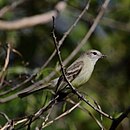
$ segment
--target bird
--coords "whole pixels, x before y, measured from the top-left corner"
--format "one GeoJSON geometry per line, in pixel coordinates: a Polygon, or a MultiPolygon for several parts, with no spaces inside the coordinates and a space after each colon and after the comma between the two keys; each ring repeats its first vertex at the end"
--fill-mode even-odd
{"type": "MultiPolygon", "coordinates": [[[[72,85],[76,88],[80,87],[81,86],[87,82],[90,78],[94,69],[96,62],[100,59],[106,57],[106,55],[103,55],[100,51],[92,49],[90,50],[89,50],[84,53],[69,66],[65,71],[66,78],[67,78],[69,82],[71,82],[72,85]]],[[[63,84],[68,84],[66,83],[65,82],[64,77],[62,74],[61,76],[51,81],[51,82],[44,86],[30,91],[19,93],[18,96],[22,98],[23,97],[27,96],[33,93],[41,90],[45,88],[47,87],[45,86],[51,86],[51,88],[55,88],[57,92],[58,91],[62,89],[60,88],[65,88],[62,86],[67,86],[63,84]]]]}

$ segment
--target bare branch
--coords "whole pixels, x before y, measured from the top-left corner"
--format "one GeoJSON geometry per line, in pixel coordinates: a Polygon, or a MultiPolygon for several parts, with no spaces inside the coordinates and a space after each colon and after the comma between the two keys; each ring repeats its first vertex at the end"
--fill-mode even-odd
{"type": "Polygon", "coordinates": [[[101,19],[104,14],[106,9],[107,9],[108,3],[109,5],[110,0],[105,0],[103,4],[102,5],[101,9],[94,21],[94,22],[85,36],[82,40],[74,50],[64,62],[64,64],[67,64],[79,51],[83,46],[83,45],[87,44],[87,42],[90,37],[94,31],[101,19]]]}
{"type": "Polygon", "coordinates": [[[53,104],[46,117],[45,118],[44,122],[43,122],[41,127],[45,125],[49,119],[49,117],[54,107],[54,104],[53,104]]]}
{"type": "MultiPolygon", "coordinates": [[[[93,117],[92,118],[98,125],[101,129],[106,130],[99,120],[85,107],[80,105],[79,104],[78,108],[84,111],[84,112],[89,114],[91,116],[89,117],[93,117]]],[[[69,99],[67,101],[72,104],[76,104],[73,100],[69,99]]]]}
{"type": "Polygon", "coordinates": [[[42,128],[44,128],[48,126],[53,123],[55,122],[53,121],[56,121],[67,115],[73,111],[73,110],[79,106],[81,102],[76,103],[72,108],[71,108],[60,115],[53,120],[50,121],[45,124],[42,125],[42,128]]]}
{"type": "MultiPolygon", "coordinates": [[[[101,20],[99,24],[101,24],[101,25],[109,27],[115,29],[127,32],[130,32],[130,23],[129,22],[127,23],[123,23],[125,22],[118,21],[114,19],[104,16],[101,20]]],[[[94,21],[94,16],[88,13],[86,17],[85,15],[82,19],[85,21],[94,21]]]]}
{"type": "Polygon", "coordinates": [[[18,0],[16,1],[15,1],[10,5],[3,7],[5,8],[0,9],[0,18],[6,13],[11,10],[15,8],[19,5],[25,1],[26,0],[18,0]]]}
{"type": "MultiPolygon", "coordinates": [[[[45,86],[41,84],[45,84],[45,82],[48,82],[55,74],[54,70],[50,75],[45,78],[43,79],[45,80],[37,81],[39,82],[33,84],[24,90],[23,89],[20,93],[24,92],[28,92],[29,91],[34,90],[34,92],[36,91],[40,91],[44,89],[45,87],[45,86]],[[33,89],[37,88],[36,89],[36,90],[33,89]]],[[[0,93],[0,95],[8,94],[9,93],[19,88],[31,80],[36,76],[38,72],[45,68],[55,55],[56,54],[56,50],[54,50],[54,52],[52,54],[44,64],[39,71],[32,75],[26,80],[20,84],[17,85],[9,90],[5,91],[7,92],[0,93]]],[[[62,45],[65,39],[76,25],[77,25],[78,21],[79,21],[86,11],[87,9],[88,11],[90,1],[88,1],[88,2],[83,10],[76,20],[68,30],[63,36],[61,40],[59,42],[59,47],[62,45]]],[[[10,99],[8,96],[8,98],[0,99],[0,103],[1,102],[3,103],[13,99],[14,98],[16,98],[19,93],[19,92],[14,96],[12,97],[11,95],[10,99]]]]}
{"type": "Polygon", "coordinates": [[[2,115],[9,123],[10,119],[9,118],[5,113],[1,112],[0,111],[0,115],[2,115]]]}
{"type": "Polygon", "coordinates": [[[7,68],[9,63],[9,59],[11,50],[11,45],[10,44],[6,45],[8,46],[7,51],[7,52],[5,60],[4,66],[1,72],[0,73],[0,90],[2,88],[2,84],[3,84],[6,73],[7,68]]]}
{"type": "MultiPolygon", "coordinates": [[[[104,13],[110,1],[111,0],[105,0],[105,2],[103,4],[101,9],[99,13],[94,21],[94,22],[87,33],[83,39],[77,46],[74,50],[69,56],[68,58],[64,60],[63,64],[66,65],[79,51],[84,44],[87,43],[87,42],[89,38],[92,34],[98,24],[104,13]]],[[[45,82],[43,81],[49,81],[55,74],[54,70],[53,72],[52,72],[45,78],[43,78],[45,79],[38,82],[43,83],[45,82]]],[[[50,57],[43,66],[42,68],[46,67],[50,61],[55,55],[56,54],[56,50],[55,50],[50,57]]],[[[88,2],[85,8],[84,8],[83,12],[85,12],[84,10],[87,10],[89,6],[89,4],[88,2]]],[[[59,47],[63,42],[65,40],[60,39],[62,40],[59,41],[59,47]]],[[[61,68],[59,67],[56,69],[58,70],[61,68]]],[[[80,14],[82,17],[83,13],[80,14]]],[[[64,37],[67,37],[65,36],[63,36],[63,38],[64,39],[64,37]]],[[[74,26],[72,25],[72,27],[76,27],[74,26]]],[[[67,31],[69,32],[72,30],[68,31],[70,30],[67,31]]],[[[68,32],[67,35],[69,34],[68,32]]],[[[77,20],[78,22],[78,19],[77,20]]]]}
{"type": "Polygon", "coordinates": [[[99,109],[91,104],[86,98],[75,89],[75,87],[73,87],[73,86],[69,80],[68,80],[66,75],[65,72],[62,60],[60,53],[59,46],[57,45],[59,45],[56,39],[55,32],[54,33],[55,29],[55,25],[54,21],[55,23],[54,19],[55,20],[53,16],[53,29],[52,33],[54,42],[56,48],[59,61],[59,62],[61,66],[62,76],[63,74],[64,79],[74,94],[76,94],[78,97],[79,98],[87,104],[96,111],[106,117],[112,120],[113,118],[113,117],[105,113],[100,109],[99,109]]]}
{"type": "MultiPolygon", "coordinates": [[[[68,30],[69,31],[65,32],[63,36],[59,42],[59,49],[60,47],[63,43],[66,38],[70,33],[72,30],[77,24],[81,18],[85,13],[88,9],[89,7],[90,0],[89,0],[86,5],[85,7],[78,17],[68,30]]],[[[54,51],[48,59],[44,64],[42,67],[42,69],[45,68],[55,55],[56,54],[56,50],[54,50],[54,51]]]]}
{"type": "Polygon", "coordinates": [[[55,16],[56,17],[58,13],[59,12],[60,12],[65,9],[66,5],[66,2],[62,1],[58,3],[57,4],[55,7],[55,9],[46,13],[37,15],[30,17],[24,18],[19,20],[13,21],[4,21],[0,20],[0,29],[3,30],[12,30],[21,29],[29,27],[35,26],[39,24],[44,24],[50,22],[52,20],[52,16],[55,16]]]}
{"type": "Polygon", "coordinates": [[[113,120],[112,124],[109,130],[115,130],[120,123],[121,123],[124,118],[128,118],[127,117],[130,112],[130,105],[118,118],[114,119],[113,120]]]}

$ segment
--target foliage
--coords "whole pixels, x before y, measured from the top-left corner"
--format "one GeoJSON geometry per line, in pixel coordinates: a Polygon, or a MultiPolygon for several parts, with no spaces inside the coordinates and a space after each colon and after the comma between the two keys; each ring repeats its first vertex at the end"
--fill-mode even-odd
{"type": "MultiPolygon", "coordinates": [[[[87,42],[81,49],[79,53],[74,57],[76,58],[84,51],[91,48],[97,49],[108,56],[107,58],[99,61],[90,80],[78,90],[85,92],[89,96],[85,98],[93,101],[90,97],[91,97],[100,104],[102,110],[112,116],[116,115],[120,115],[120,113],[130,106],[129,102],[130,92],[130,79],[129,81],[130,73],[130,59],[129,61],[130,53],[130,38],[129,34],[130,30],[130,9],[130,4],[129,0],[122,0],[118,1],[111,1],[104,16],[87,42]]],[[[11,44],[11,46],[15,51],[11,50],[8,67],[6,71],[3,86],[4,86],[0,91],[1,93],[11,88],[15,87],[30,76],[34,74],[39,70],[40,70],[36,78],[34,78],[15,92],[19,91],[47,76],[52,70],[57,72],[56,78],[59,74],[56,69],[58,60],[57,56],[55,56],[46,68],[42,69],[42,67],[52,53],[55,48],[51,34],[52,28],[52,21],[47,23],[16,30],[8,30],[0,29],[0,66],[1,74],[7,54],[6,52],[8,48],[6,44],[11,44]],[[21,57],[18,53],[22,55],[21,57]]],[[[0,111],[6,113],[10,119],[20,118],[26,115],[30,115],[39,110],[44,104],[48,103],[51,97],[48,91],[41,91],[22,99],[18,98],[8,102],[0,104],[0,111]]],[[[99,11],[103,2],[99,0],[90,1],[90,3],[88,10],[66,39],[60,49],[62,58],[65,60],[80,42],[88,31],[99,11]]],[[[20,19],[24,17],[29,17],[38,14],[45,13],[54,9],[55,5],[60,1],[56,0],[23,0],[23,2],[14,8],[6,12],[1,18],[2,20],[9,21],[20,19]]],[[[63,129],[61,130],[69,129],[67,130],[86,129],[92,130],[95,129],[99,129],[99,127],[89,114],[78,108],[71,113],[57,121],[44,129],[49,130],[54,128],[58,130],[63,129]]],[[[86,0],[68,0],[66,9],[59,13],[56,19],[56,32],[58,41],[73,23],[83,9],[86,3],[86,0]]],[[[68,105],[62,102],[57,106],[55,107],[50,117],[52,120],[57,115],[61,114],[65,110],[69,109],[73,106],[70,102],[68,105]]],[[[81,104],[94,115],[99,121],[101,116],[92,109],[83,103],[81,104]]],[[[0,0],[0,5],[1,9],[8,5],[15,2],[14,0],[10,1],[0,0]]],[[[109,129],[111,122],[110,120],[103,117],[102,123],[105,128],[109,129]]],[[[31,129],[33,129],[37,126],[40,126],[43,120],[43,116],[38,123],[38,120],[32,124],[31,129]]],[[[0,115],[0,125],[3,126],[7,121],[0,115]]],[[[126,121],[121,124],[120,128],[129,129],[125,124],[130,124],[126,121]]],[[[72,96],[72,99],[76,102],[78,99],[72,96]]],[[[6,96],[1,96],[0,99],[4,98],[6,96]]],[[[46,116],[47,112],[43,115],[46,116]]]]}

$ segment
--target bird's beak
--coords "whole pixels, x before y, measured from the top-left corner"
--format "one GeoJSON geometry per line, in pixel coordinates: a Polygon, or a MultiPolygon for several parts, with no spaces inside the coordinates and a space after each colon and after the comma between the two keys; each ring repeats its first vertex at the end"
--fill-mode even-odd
{"type": "Polygon", "coordinates": [[[106,58],[108,56],[106,55],[102,55],[101,58],[106,58]]]}

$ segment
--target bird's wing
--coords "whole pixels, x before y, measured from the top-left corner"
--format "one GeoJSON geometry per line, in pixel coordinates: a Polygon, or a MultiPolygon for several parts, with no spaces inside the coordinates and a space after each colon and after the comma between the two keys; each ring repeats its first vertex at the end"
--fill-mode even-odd
{"type": "MultiPolygon", "coordinates": [[[[81,71],[84,64],[83,61],[77,61],[73,63],[66,69],[65,74],[68,80],[71,82],[74,80],[81,71]]],[[[61,75],[58,80],[56,87],[56,92],[63,89],[63,87],[64,89],[67,84],[64,79],[64,77],[65,76],[61,75]]]]}
{"type": "Polygon", "coordinates": [[[73,81],[81,71],[84,65],[83,61],[76,61],[78,62],[74,62],[71,66],[67,68],[66,73],[67,78],[69,81],[73,81]]]}

